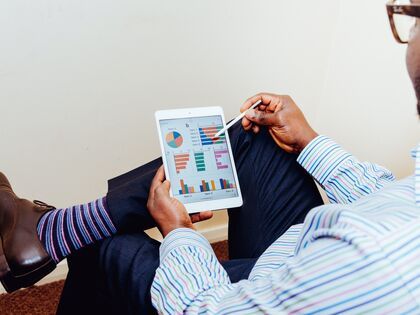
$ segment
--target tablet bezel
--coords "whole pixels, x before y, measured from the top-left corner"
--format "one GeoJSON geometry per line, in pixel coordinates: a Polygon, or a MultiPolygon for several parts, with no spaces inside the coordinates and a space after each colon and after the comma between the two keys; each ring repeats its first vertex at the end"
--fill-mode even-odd
{"type": "MultiPolygon", "coordinates": [[[[211,116],[221,116],[223,125],[224,127],[226,124],[223,109],[217,106],[212,107],[188,108],[155,111],[155,118],[157,127],[160,146],[162,154],[162,157],[165,173],[170,182],[168,167],[160,124],[160,120],[193,118],[211,116]]],[[[219,210],[238,207],[242,206],[243,202],[240,186],[237,174],[236,167],[232,152],[228,131],[226,131],[226,138],[229,155],[232,167],[238,195],[237,197],[232,197],[216,200],[195,202],[184,204],[189,214],[207,210],[219,210]]],[[[172,189],[171,187],[170,192],[171,197],[173,197],[172,189]]]]}

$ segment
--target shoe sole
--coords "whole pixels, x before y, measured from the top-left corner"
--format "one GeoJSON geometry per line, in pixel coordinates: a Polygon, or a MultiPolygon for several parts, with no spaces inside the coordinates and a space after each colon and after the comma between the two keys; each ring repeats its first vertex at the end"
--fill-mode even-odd
{"type": "Polygon", "coordinates": [[[5,256],[2,245],[2,241],[0,238],[0,281],[7,292],[10,293],[15,291],[19,289],[31,286],[43,278],[51,272],[56,268],[56,262],[50,259],[42,265],[25,274],[14,275],[10,269],[5,256]]]}

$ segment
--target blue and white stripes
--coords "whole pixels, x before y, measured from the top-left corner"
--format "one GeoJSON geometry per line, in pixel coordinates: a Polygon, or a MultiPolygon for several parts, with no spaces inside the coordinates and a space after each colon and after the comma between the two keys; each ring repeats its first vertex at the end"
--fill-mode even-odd
{"type": "Polygon", "coordinates": [[[210,269],[205,267],[207,263],[213,265],[218,263],[211,246],[207,240],[200,234],[189,229],[178,229],[168,234],[166,240],[160,249],[160,260],[170,261],[173,268],[165,269],[158,269],[157,271],[161,277],[167,280],[175,291],[176,300],[170,296],[168,299],[164,298],[156,298],[157,296],[162,297],[167,295],[167,287],[156,283],[153,289],[154,293],[152,299],[159,309],[165,309],[167,314],[173,314],[177,312],[179,308],[187,308],[197,297],[197,293],[195,290],[199,285],[203,290],[207,290],[216,285],[229,284],[229,278],[226,272],[223,268],[210,269]],[[183,246],[183,243],[188,243],[190,246],[183,246]],[[191,256],[195,259],[193,261],[189,260],[191,256]],[[181,273],[183,277],[178,277],[181,273]]]}
{"type": "Polygon", "coordinates": [[[330,201],[334,203],[350,203],[364,196],[383,188],[387,184],[394,180],[393,174],[386,169],[377,165],[367,162],[363,163],[359,161],[349,153],[344,150],[337,144],[326,136],[318,136],[302,151],[297,160],[319,183],[325,189],[330,201]]]}
{"type": "Polygon", "coordinates": [[[310,211],[303,225],[293,226],[266,250],[257,262],[248,279],[234,284],[230,283],[229,277],[218,262],[208,242],[198,233],[189,229],[176,230],[166,237],[161,246],[161,261],[152,286],[152,300],[159,313],[168,314],[253,314],[257,313],[278,314],[339,314],[343,313],[420,314],[420,204],[416,204],[420,197],[420,145],[416,152],[416,175],[397,182],[388,170],[373,164],[360,162],[328,138],[320,136],[310,143],[300,155],[298,160],[326,190],[333,204],[318,207],[310,211]]]}
{"type": "Polygon", "coordinates": [[[58,262],[73,252],[87,245],[116,233],[116,229],[109,216],[106,204],[106,196],[89,203],[62,209],[56,209],[47,213],[41,217],[37,228],[39,237],[46,250],[56,262],[58,262]]]}

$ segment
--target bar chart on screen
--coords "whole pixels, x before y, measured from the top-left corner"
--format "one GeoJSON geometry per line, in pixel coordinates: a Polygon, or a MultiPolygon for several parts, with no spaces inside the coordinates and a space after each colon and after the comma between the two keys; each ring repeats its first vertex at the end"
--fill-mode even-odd
{"type": "Polygon", "coordinates": [[[218,170],[225,169],[227,169],[229,166],[229,154],[227,149],[223,149],[221,150],[214,150],[214,154],[216,162],[216,166],[218,170]]]}
{"type": "Polygon", "coordinates": [[[179,173],[183,170],[186,170],[187,168],[188,163],[190,159],[190,154],[188,153],[182,153],[178,154],[174,154],[175,168],[177,173],[179,173]]]}
{"type": "Polygon", "coordinates": [[[181,189],[179,190],[179,194],[181,195],[186,194],[190,194],[195,192],[194,188],[193,186],[189,186],[186,184],[185,184],[183,179],[181,179],[180,182],[181,189]]]}
{"type": "Polygon", "coordinates": [[[200,190],[201,192],[214,191],[216,190],[216,186],[214,180],[210,180],[210,182],[208,182],[204,180],[201,181],[200,190]]]}
{"type": "Polygon", "coordinates": [[[221,125],[214,125],[216,126],[199,127],[199,131],[201,143],[204,146],[217,144],[221,144],[225,143],[225,134],[222,135],[218,138],[213,138],[216,133],[224,127],[221,125]]]}
{"type": "Polygon", "coordinates": [[[211,180],[207,181],[205,180],[201,180],[200,191],[200,192],[204,192],[220,190],[236,188],[235,184],[231,183],[230,181],[226,179],[221,178],[216,181],[217,180],[211,180]]]}
{"type": "Polygon", "coordinates": [[[238,188],[233,171],[232,158],[229,149],[227,134],[223,134],[218,138],[214,138],[214,135],[223,128],[223,119],[219,116],[208,116],[208,117],[162,120],[161,125],[162,131],[161,135],[163,142],[167,164],[166,166],[171,180],[171,189],[173,196],[182,202],[187,203],[192,203],[202,201],[210,201],[238,196],[238,188]]]}
{"type": "Polygon", "coordinates": [[[206,171],[206,166],[204,152],[195,152],[194,155],[196,166],[197,172],[202,172],[206,171]]]}
{"type": "Polygon", "coordinates": [[[229,180],[220,178],[219,180],[221,187],[221,189],[225,189],[236,188],[235,184],[230,182],[229,180]]]}

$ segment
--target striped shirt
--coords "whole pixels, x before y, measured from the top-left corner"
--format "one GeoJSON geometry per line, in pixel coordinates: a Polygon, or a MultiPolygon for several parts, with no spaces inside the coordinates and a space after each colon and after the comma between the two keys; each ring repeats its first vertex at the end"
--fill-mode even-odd
{"type": "Polygon", "coordinates": [[[167,235],[160,248],[160,265],[156,272],[151,292],[153,304],[161,314],[234,314],[283,314],[318,314],[366,313],[395,314],[420,314],[420,145],[413,151],[416,158],[415,175],[396,182],[391,172],[377,165],[359,161],[326,136],[318,136],[300,154],[298,161],[325,190],[331,203],[314,208],[308,214],[303,224],[293,226],[268,248],[259,259],[247,279],[231,284],[227,273],[219,263],[208,241],[200,234],[190,229],[177,229],[167,235]]]}

